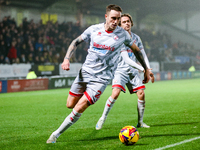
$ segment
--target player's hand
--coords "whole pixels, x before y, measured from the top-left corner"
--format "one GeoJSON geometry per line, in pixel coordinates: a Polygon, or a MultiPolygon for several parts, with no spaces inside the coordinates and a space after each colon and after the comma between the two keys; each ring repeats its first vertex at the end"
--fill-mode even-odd
{"type": "Polygon", "coordinates": [[[61,66],[63,70],[68,70],[66,71],[70,70],[70,64],[69,59],[64,59],[62,64],[61,65],[61,66]]]}
{"type": "Polygon", "coordinates": [[[145,70],[144,74],[144,78],[143,82],[144,84],[149,82],[150,78],[150,70],[148,69],[146,70],[145,70]]]}
{"type": "Polygon", "coordinates": [[[151,70],[153,70],[151,69],[153,68],[149,69],[150,75],[150,79],[153,84],[154,82],[154,75],[151,70]]]}

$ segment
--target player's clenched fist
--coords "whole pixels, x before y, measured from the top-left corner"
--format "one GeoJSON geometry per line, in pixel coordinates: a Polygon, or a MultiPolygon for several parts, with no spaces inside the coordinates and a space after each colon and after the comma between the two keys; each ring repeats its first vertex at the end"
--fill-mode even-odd
{"type": "Polygon", "coordinates": [[[62,62],[61,66],[63,70],[68,70],[66,71],[70,70],[69,66],[70,68],[70,63],[68,59],[64,59],[63,64],[62,62]]]}

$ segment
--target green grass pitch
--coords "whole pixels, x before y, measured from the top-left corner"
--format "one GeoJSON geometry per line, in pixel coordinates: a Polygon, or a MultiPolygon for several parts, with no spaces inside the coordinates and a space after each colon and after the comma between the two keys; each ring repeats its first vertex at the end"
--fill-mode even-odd
{"type": "MultiPolygon", "coordinates": [[[[91,106],[86,110],[78,121],[60,136],[55,144],[46,144],[46,141],[52,132],[57,129],[71,110],[66,107],[66,100],[69,89],[60,89],[40,91],[22,92],[0,94],[0,149],[5,150],[35,150],[46,149],[59,150],[96,150],[100,149],[107,150],[130,150],[128,149],[147,150],[154,149],[163,147],[200,136],[200,79],[187,79],[183,80],[157,81],[153,84],[149,82],[146,86],[145,94],[146,100],[146,106],[144,118],[144,122],[152,127],[148,129],[138,128],[141,137],[136,144],[131,146],[124,146],[119,140],[118,136],[121,128],[127,125],[131,125],[136,126],[137,122],[137,98],[135,94],[131,95],[127,92],[120,95],[114,106],[109,114],[102,130],[96,131],[95,126],[103,111],[104,106],[107,99],[111,94],[111,86],[109,85],[104,92],[97,103],[91,106]]],[[[196,150],[200,149],[200,138],[192,141],[175,146],[167,149],[180,150],[196,150]]]]}

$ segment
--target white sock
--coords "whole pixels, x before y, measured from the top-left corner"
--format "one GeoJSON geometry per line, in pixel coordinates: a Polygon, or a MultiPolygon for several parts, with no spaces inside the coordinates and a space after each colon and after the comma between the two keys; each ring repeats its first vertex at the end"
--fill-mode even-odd
{"type": "Polygon", "coordinates": [[[102,116],[102,118],[106,119],[108,114],[113,106],[116,100],[111,97],[109,97],[106,102],[102,116]]]}
{"type": "Polygon", "coordinates": [[[79,113],[77,112],[73,109],[71,113],[67,116],[63,122],[57,130],[53,132],[53,136],[54,134],[57,138],[66,130],[72,125],[81,117],[82,113],[79,113]]]}
{"type": "Polygon", "coordinates": [[[143,118],[145,107],[145,100],[140,100],[138,99],[137,109],[138,111],[138,123],[143,123],[143,118]]]}

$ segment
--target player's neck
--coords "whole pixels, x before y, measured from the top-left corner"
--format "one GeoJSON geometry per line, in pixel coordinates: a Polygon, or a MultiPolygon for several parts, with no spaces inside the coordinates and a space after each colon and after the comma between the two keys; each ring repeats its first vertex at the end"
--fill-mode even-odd
{"type": "Polygon", "coordinates": [[[107,26],[105,22],[104,27],[106,32],[113,32],[115,30],[110,28],[109,28],[108,24],[107,26]]]}
{"type": "Polygon", "coordinates": [[[131,30],[127,30],[127,31],[131,36],[131,30]]]}

